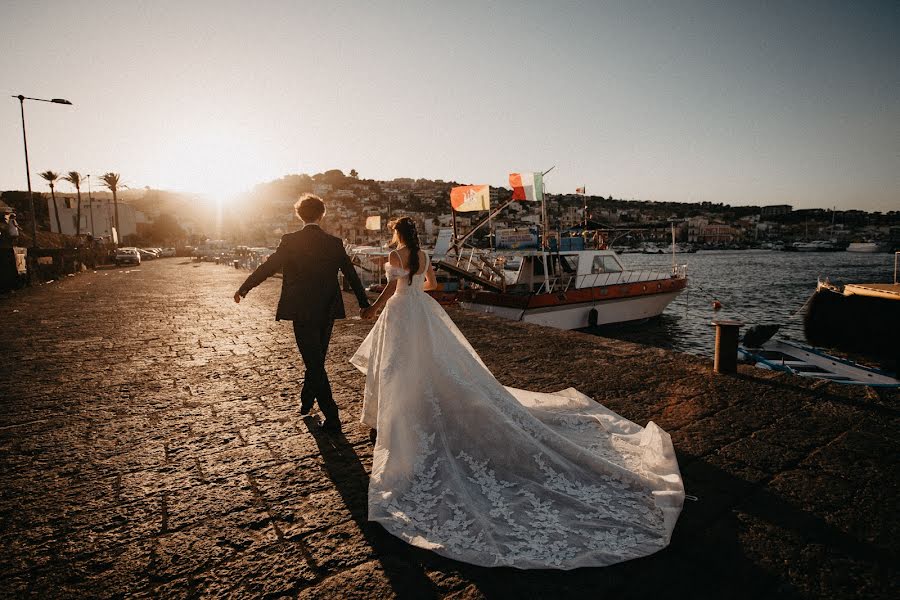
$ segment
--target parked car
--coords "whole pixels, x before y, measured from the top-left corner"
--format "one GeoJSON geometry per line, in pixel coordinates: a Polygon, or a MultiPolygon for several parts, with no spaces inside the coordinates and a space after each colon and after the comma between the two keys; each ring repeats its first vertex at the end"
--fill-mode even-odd
{"type": "Polygon", "coordinates": [[[157,258],[157,254],[149,249],[139,248],[137,249],[140,254],[142,260],[151,260],[157,258]]]}
{"type": "Polygon", "coordinates": [[[176,252],[175,248],[163,248],[160,252],[160,257],[174,257],[176,256],[176,252]]]}
{"type": "Polygon", "coordinates": [[[120,266],[126,264],[140,265],[141,261],[141,254],[137,248],[123,247],[116,250],[114,257],[114,261],[117,266],[120,266]]]}

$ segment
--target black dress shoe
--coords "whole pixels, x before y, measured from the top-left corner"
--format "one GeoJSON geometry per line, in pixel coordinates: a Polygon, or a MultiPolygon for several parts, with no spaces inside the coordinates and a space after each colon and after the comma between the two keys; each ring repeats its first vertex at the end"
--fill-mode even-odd
{"type": "Polygon", "coordinates": [[[312,405],[308,406],[305,406],[301,405],[300,415],[303,417],[309,416],[311,412],[312,408],[312,405]]]}
{"type": "Polygon", "coordinates": [[[321,429],[329,433],[342,433],[341,423],[335,419],[327,419],[320,424],[321,429]]]}

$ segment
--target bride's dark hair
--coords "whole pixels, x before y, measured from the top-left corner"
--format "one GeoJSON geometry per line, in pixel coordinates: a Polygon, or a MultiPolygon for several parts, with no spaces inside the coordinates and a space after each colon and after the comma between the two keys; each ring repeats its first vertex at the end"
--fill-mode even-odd
{"type": "Polygon", "coordinates": [[[410,217],[401,217],[390,222],[389,226],[394,232],[391,243],[394,245],[405,244],[410,252],[407,266],[409,270],[409,283],[411,284],[413,280],[413,276],[418,272],[420,265],[419,251],[420,245],[415,223],[410,217]]]}

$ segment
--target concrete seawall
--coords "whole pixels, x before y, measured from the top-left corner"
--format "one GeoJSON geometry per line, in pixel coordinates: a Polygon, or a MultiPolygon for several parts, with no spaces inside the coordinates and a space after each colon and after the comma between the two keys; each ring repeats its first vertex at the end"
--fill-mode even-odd
{"type": "Polygon", "coordinates": [[[615,340],[504,321],[451,308],[451,316],[503,384],[546,392],[573,386],[640,425],[652,420],[672,435],[688,493],[700,499],[686,504],[669,548],[650,557],[607,568],[560,572],[476,568],[409,547],[366,521],[366,485],[372,450],[367,429],[357,423],[364,379],[347,361],[372,324],[353,318],[336,323],[328,367],[345,426],[344,436],[330,437],[299,417],[298,386],[302,373],[289,325],[272,320],[280,281],[267,281],[237,306],[230,297],[247,273],[206,263],[164,258],[127,269],[91,273],[0,297],[2,370],[0,377],[0,595],[182,597],[200,595],[323,597],[585,598],[666,595],[705,597],[891,597],[896,592],[900,495],[896,456],[900,427],[897,393],[834,385],[742,367],[736,376],[714,376],[710,361],[615,340]]]}

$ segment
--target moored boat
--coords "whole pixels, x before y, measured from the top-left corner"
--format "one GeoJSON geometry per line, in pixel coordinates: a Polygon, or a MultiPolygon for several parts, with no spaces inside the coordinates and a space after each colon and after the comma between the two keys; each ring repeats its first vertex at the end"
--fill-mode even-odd
{"type": "Polygon", "coordinates": [[[687,286],[686,269],[684,265],[668,268],[632,270],[625,268],[613,250],[589,250],[552,252],[536,250],[518,254],[518,269],[510,270],[502,268],[511,261],[512,255],[463,254],[454,261],[442,260],[436,266],[454,272],[476,286],[459,292],[458,299],[462,307],[502,317],[563,329],[579,329],[593,326],[644,320],[658,316],[687,286]]]}
{"type": "Polygon", "coordinates": [[[846,249],[847,252],[862,253],[869,253],[886,252],[890,251],[889,245],[873,241],[866,241],[862,242],[851,242],[846,249]]]}
{"type": "Polygon", "coordinates": [[[787,372],[800,376],[827,380],[842,384],[865,385],[876,387],[900,387],[900,381],[887,372],[867,367],[854,362],[827,354],[820,349],[784,340],[773,339],[765,342],[759,347],[739,347],[739,353],[744,359],[752,362],[758,367],[771,370],[787,372]]]}
{"type": "Polygon", "coordinates": [[[801,252],[832,252],[841,250],[843,248],[834,240],[816,240],[809,242],[796,242],[792,244],[793,250],[801,252]]]}
{"type": "Polygon", "coordinates": [[[804,323],[806,338],[812,344],[876,357],[897,358],[900,350],[900,285],[896,276],[899,252],[895,256],[894,283],[850,283],[843,285],[835,285],[827,280],[818,282],[815,294],[808,303],[804,323]]]}

